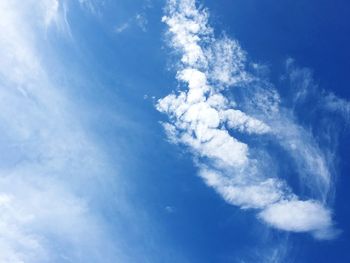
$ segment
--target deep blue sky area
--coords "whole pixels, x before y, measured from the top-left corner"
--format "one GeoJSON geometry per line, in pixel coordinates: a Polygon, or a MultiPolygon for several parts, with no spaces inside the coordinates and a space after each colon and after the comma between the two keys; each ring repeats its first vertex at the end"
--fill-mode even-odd
{"type": "MultiPolygon", "coordinates": [[[[224,34],[238,41],[246,53],[249,61],[265,65],[267,70],[265,76],[280,94],[282,105],[290,105],[291,86],[286,79],[286,61],[291,58],[295,67],[312,73],[314,89],[308,104],[296,108],[294,118],[320,142],[327,141],[327,136],[322,137],[318,131],[329,128],[329,133],[336,131],[337,136],[331,144],[334,192],[330,205],[338,236],[329,240],[318,240],[308,233],[294,233],[273,229],[256,217],[255,209],[245,209],[229,204],[212,188],[208,187],[198,174],[198,160],[188,148],[170,143],[161,123],[168,121],[168,116],[157,111],[156,102],[181,87],[175,79],[179,57],[169,45],[166,33],[167,27],[161,20],[166,2],[159,0],[142,0],[100,1],[87,0],[66,2],[65,23],[69,24],[69,30],[47,29],[33,46],[39,49],[40,59],[50,80],[65,97],[62,101],[47,100],[46,109],[59,104],[48,118],[53,122],[47,126],[44,117],[37,117],[43,128],[33,128],[33,135],[27,140],[35,145],[50,126],[47,137],[55,141],[54,149],[63,148],[76,157],[67,157],[70,167],[58,161],[44,169],[49,175],[51,170],[62,184],[58,191],[65,189],[83,203],[81,211],[91,211],[82,221],[89,226],[67,241],[65,237],[70,228],[81,224],[75,217],[61,228],[46,230],[46,221],[18,227],[24,232],[39,236],[38,243],[43,242],[42,248],[51,247],[46,254],[40,248],[36,259],[31,253],[29,258],[14,262],[54,262],[223,263],[264,262],[309,263],[350,262],[350,161],[349,157],[350,141],[350,89],[349,85],[350,67],[350,2],[345,0],[203,0],[196,3],[205,7],[210,14],[209,22],[218,37],[224,34]],[[347,102],[345,113],[325,113],[315,102],[325,94],[333,94],[347,102]],[[57,140],[55,130],[64,128],[69,135],[77,130],[78,125],[86,136],[74,137],[77,147],[70,151],[70,136],[63,135],[63,140],[57,140]],[[55,117],[65,110],[70,111],[67,123],[61,125],[61,118],[55,117]],[[92,159],[85,158],[86,150],[96,149],[104,154],[90,155],[92,159]],[[89,138],[97,147],[87,146],[82,138],[89,138]],[[85,243],[85,233],[90,233],[86,239],[96,239],[96,243],[85,243]],[[81,146],[85,154],[73,152],[81,146]],[[326,117],[335,122],[327,127],[326,117]],[[71,169],[78,169],[78,178],[71,169]],[[64,101],[70,102],[70,107],[65,107],[64,101]]],[[[271,147],[271,155],[275,162],[286,162],[280,165],[281,176],[299,191],[297,175],[291,171],[292,164],[288,158],[278,157],[283,150],[271,147]]],[[[16,162],[22,169],[12,166],[11,156],[0,163],[1,175],[4,171],[14,176],[30,168],[31,157],[16,162]]],[[[42,167],[42,160],[56,160],[46,152],[56,151],[50,147],[33,159],[42,167]]],[[[7,148],[20,143],[4,142],[0,138],[0,156],[4,156],[7,148]]],[[[1,63],[0,86],[8,85],[5,68],[1,63]]],[[[8,130],[17,132],[27,124],[14,124],[8,130]]],[[[35,153],[23,143],[19,151],[26,151],[30,157],[35,153]]],[[[12,251],[21,251],[23,246],[4,240],[13,247],[12,251]]],[[[0,137],[7,124],[1,114],[0,137]]],[[[75,207],[76,202],[64,197],[62,207],[68,203],[75,207]]],[[[0,179],[1,190],[8,191],[5,179],[0,179]]],[[[36,109],[33,114],[37,114],[41,102],[34,102],[32,107],[36,109]]],[[[7,114],[12,106],[1,99],[7,114]]],[[[0,254],[7,249],[0,237],[0,254]]],[[[29,213],[36,219],[37,206],[29,213]]],[[[38,189],[44,189],[40,182],[33,181],[38,189]]],[[[30,117],[18,117],[18,123],[30,117]]],[[[76,211],[70,207],[58,211],[76,211]]],[[[27,190],[14,190],[14,195],[27,190]]],[[[33,168],[34,175],[40,168],[33,168]]]]}
{"type": "Polygon", "coordinates": [[[315,77],[321,86],[326,89],[331,89],[345,97],[349,97],[349,89],[346,88],[347,74],[349,63],[350,52],[348,48],[350,29],[348,15],[350,8],[349,2],[343,0],[331,1],[288,1],[278,2],[273,0],[261,1],[247,0],[249,1],[205,1],[205,5],[211,9],[212,16],[225,31],[239,40],[242,45],[254,60],[270,64],[278,70],[278,66],[285,58],[290,57],[294,58],[298,64],[312,69],[315,73],[315,77]],[[216,16],[220,17],[219,21],[216,16]]]}

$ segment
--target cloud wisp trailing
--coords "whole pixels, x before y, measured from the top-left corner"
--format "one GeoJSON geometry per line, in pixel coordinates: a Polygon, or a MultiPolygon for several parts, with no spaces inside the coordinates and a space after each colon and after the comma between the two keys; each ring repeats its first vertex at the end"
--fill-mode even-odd
{"type": "Polygon", "coordinates": [[[162,20],[168,27],[167,35],[169,44],[176,52],[180,59],[176,66],[177,71],[176,78],[183,89],[173,93],[159,100],[156,107],[160,112],[167,113],[170,121],[163,124],[169,138],[172,142],[184,145],[193,154],[199,169],[199,174],[207,185],[215,189],[228,203],[246,209],[255,209],[260,220],[277,229],[295,232],[309,232],[317,239],[326,239],[334,237],[336,233],[332,219],[332,213],[328,206],[329,193],[332,189],[332,173],[327,155],[319,146],[312,133],[299,124],[291,109],[282,106],[280,95],[274,86],[258,74],[260,66],[247,60],[246,54],[237,41],[226,36],[216,37],[213,29],[208,23],[209,15],[207,9],[196,7],[196,0],[169,0],[166,7],[166,13],[162,20]],[[276,147],[293,162],[294,176],[298,176],[303,192],[299,194],[280,173],[282,165],[277,157],[270,153],[269,145],[276,147]]]}

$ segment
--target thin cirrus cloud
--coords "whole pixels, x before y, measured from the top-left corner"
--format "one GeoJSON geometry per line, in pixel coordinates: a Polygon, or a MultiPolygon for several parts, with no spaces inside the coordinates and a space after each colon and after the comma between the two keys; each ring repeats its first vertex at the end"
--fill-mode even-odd
{"type": "Polygon", "coordinates": [[[320,109],[329,112],[334,113],[341,118],[343,124],[348,125],[350,120],[350,102],[346,100],[335,95],[334,93],[325,91],[319,92],[319,87],[314,81],[312,75],[312,71],[307,68],[299,68],[295,66],[295,61],[289,57],[286,62],[286,74],[284,78],[288,79],[294,91],[293,102],[295,106],[313,98],[316,99],[316,103],[320,109]]]}
{"type": "Polygon", "coordinates": [[[259,71],[263,66],[247,61],[246,54],[237,41],[225,36],[217,38],[212,27],[208,23],[208,10],[196,7],[196,0],[183,0],[179,1],[169,0],[166,7],[166,12],[162,20],[168,27],[167,34],[169,44],[180,57],[177,67],[176,79],[184,89],[173,93],[159,100],[156,106],[159,111],[167,114],[170,120],[163,125],[169,138],[173,143],[184,145],[193,154],[199,169],[199,174],[207,185],[215,189],[226,202],[244,209],[256,209],[257,217],[268,225],[281,230],[295,232],[308,232],[318,239],[327,239],[335,237],[337,233],[335,229],[331,211],[328,204],[333,187],[332,181],[333,175],[328,149],[321,148],[311,132],[300,124],[291,109],[282,106],[282,100],[276,88],[264,78],[260,76],[259,71]],[[280,173],[280,164],[277,156],[270,154],[269,144],[276,146],[293,162],[293,177],[297,175],[304,191],[301,198],[280,173]]]}
{"type": "Polygon", "coordinates": [[[148,31],[147,30],[147,27],[148,21],[144,13],[138,13],[133,17],[128,20],[128,21],[118,25],[114,28],[114,32],[118,34],[123,32],[135,25],[139,28],[144,32],[148,31]]]}
{"type": "Polygon", "coordinates": [[[91,260],[95,262],[108,262],[123,258],[115,243],[107,232],[103,220],[90,206],[90,200],[96,196],[89,191],[89,184],[98,182],[97,177],[107,172],[105,157],[94,143],[86,134],[75,117],[70,104],[60,88],[50,76],[52,72],[45,65],[46,60],[41,54],[48,32],[54,28],[67,28],[62,2],[54,0],[43,0],[39,1],[0,1],[0,58],[0,121],[0,151],[7,154],[0,159],[0,262],[73,262],[91,260]]]}

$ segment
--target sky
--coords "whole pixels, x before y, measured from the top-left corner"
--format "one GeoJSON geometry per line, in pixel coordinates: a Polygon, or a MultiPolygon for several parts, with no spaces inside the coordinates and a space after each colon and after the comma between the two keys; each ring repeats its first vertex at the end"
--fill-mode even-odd
{"type": "Polygon", "coordinates": [[[350,66],[350,4],[345,0],[326,1],[228,0],[118,0],[1,0],[0,8],[0,263],[104,262],[139,263],[248,263],[252,262],[275,263],[350,262],[349,150],[350,146],[350,91],[348,87],[348,70],[350,66]]]}

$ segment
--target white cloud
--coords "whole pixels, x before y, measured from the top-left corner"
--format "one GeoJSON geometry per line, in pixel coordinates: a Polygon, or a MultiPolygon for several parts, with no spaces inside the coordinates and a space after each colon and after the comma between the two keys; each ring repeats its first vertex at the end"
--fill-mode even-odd
{"type": "Polygon", "coordinates": [[[332,185],[332,176],[326,155],[320,148],[310,132],[293,122],[293,116],[288,115],[284,116],[282,115],[273,125],[275,134],[281,145],[295,161],[301,182],[308,187],[310,191],[315,193],[322,201],[326,200],[332,185]]]}
{"type": "Polygon", "coordinates": [[[227,120],[227,124],[229,128],[233,129],[237,129],[242,132],[254,133],[261,134],[267,133],[271,130],[269,126],[263,122],[259,120],[249,116],[240,110],[229,109],[227,110],[222,112],[221,114],[223,119],[227,120]]]}
{"type": "Polygon", "coordinates": [[[269,224],[279,229],[288,231],[301,232],[312,232],[316,238],[332,238],[332,225],[331,212],[318,202],[313,200],[302,201],[298,200],[292,200],[288,201],[284,201],[270,205],[259,214],[260,217],[269,224]]]}
{"type": "Polygon", "coordinates": [[[250,78],[249,74],[245,70],[246,54],[241,48],[238,42],[234,40],[229,39],[228,37],[224,37],[224,38],[216,40],[206,51],[206,55],[208,59],[209,69],[207,70],[207,74],[212,81],[220,85],[229,86],[233,86],[243,82],[249,82],[250,78]]]}
{"type": "Polygon", "coordinates": [[[205,181],[207,185],[213,187],[229,203],[241,207],[245,209],[250,208],[263,208],[280,200],[286,197],[284,191],[284,185],[277,180],[270,178],[255,182],[247,182],[248,180],[234,178],[237,176],[226,176],[217,171],[209,170],[203,167],[200,171],[200,175],[205,181]]]}
{"type": "Polygon", "coordinates": [[[195,1],[187,0],[185,1],[180,1],[178,5],[175,1],[168,1],[167,9],[169,15],[162,18],[162,21],[166,23],[169,27],[169,32],[171,35],[171,44],[182,52],[182,56],[181,61],[186,65],[191,66],[203,64],[207,63],[204,52],[198,43],[201,40],[199,35],[208,35],[212,29],[206,25],[208,15],[205,11],[201,12],[195,8],[195,1]]]}
{"type": "MultiPolygon", "coordinates": [[[[208,24],[208,10],[201,8],[197,8],[195,0],[183,0],[179,1],[169,0],[165,16],[161,19],[168,27],[169,45],[177,51],[181,58],[176,77],[179,82],[188,88],[158,100],[157,109],[161,112],[168,114],[170,122],[163,124],[168,136],[172,142],[185,145],[196,157],[200,170],[199,174],[209,186],[214,188],[227,202],[245,209],[250,208],[260,209],[259,217],[273,227],[287,231],[302,232],[311,232],[316,238],[327,238],[333,232],[331,214],[325,203],[331,190],[332,178],[327,157],[318,145],[316,140],[310,132],[299,125],[291,110],[281,107],[281,99],[276,89],[264,79],[246,70],[247,58],[237,41],[232,40],[225,36],[220,39],[216,38],[212,29],[208,24]],[[248,140],[240,140],[233,135],[241,132],[244,137],[257,136],[263,142],[265,135],[268,140],[272,139],[294,162],[295,173],[300,177],[300,182],[309,188],[310,200],[300,200],[273,168],[275,164],[268,158],[263,157],[269,155],[267,148],[256,144],[250,144],[248,140]],[[224,97],[223,89],[231,88],[232,98],[224,97]],[[238,87],[242,91],[239,100],[235,101],[235,91],[238,87]]],[[[253,67],[258,73],[259,65],[253,63],[253,67]]],[[[297,97],[302,98],[301,92],[297,97]]]]}

